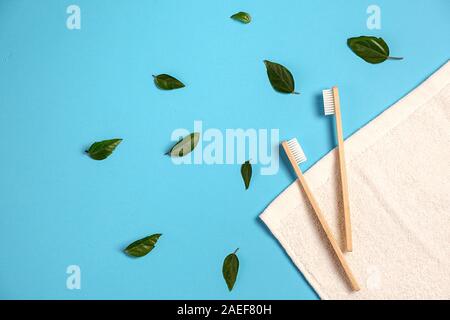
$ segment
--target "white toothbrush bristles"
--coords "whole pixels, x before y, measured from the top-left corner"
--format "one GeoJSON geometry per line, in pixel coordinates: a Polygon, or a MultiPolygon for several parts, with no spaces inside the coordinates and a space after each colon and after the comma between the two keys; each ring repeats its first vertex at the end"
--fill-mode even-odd
{"type": "Polygon", "coordinates": [[[291,153],[294,157],[296,162],[299,164],[305,162],[307,159],[299,143],[296,138],[295,138],[288,141],[287,140],[287,144],[291,153]]]}
{"type": "Polygon", "coordinates": [[[324,110],[325,115],[333,115],[335,112],[335,103],[332,89],[325,89],[327,90],[323,90],[323,94],[324,110]]]}

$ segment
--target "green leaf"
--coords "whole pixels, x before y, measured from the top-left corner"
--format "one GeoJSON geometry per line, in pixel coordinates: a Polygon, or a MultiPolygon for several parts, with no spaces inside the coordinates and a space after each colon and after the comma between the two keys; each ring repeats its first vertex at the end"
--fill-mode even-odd
{"type": "Polygon", "coordinates": [[[367,62],[372,64],[376,64],[381,63],[388,59],[396,60],[400,60],[404,58],[392,57],[389,56],[390,52],[389,48],[385,41],[381,38],[377,38],[372,36],[362,36],[358,37],[350,38],[347,40],[347,44],[354,53],[361,58],[367,62]]]}
{"type": "Polygon", "coordinates": [[[153,235],[143,238],[134,242],[127,246],[127,248],[123,251],[127,254],[134,257],[141,257],[146,255],[154,248],[156,243],[161,235],[162,234],[153,234],[153,235]]]}
{"type": "Polygon", "coordinates": [[[170,155],[172,157],[182,157],[188,154],[193,151],[193,149],[197,146],[199,139],[200,135],[197,131],[188,135],[175,144],[166,154],[166,155],[170,155]]]}
{"type": "Polygon", "coordinates": [[[122,139],[109,139],[111,140],[106,140],[98,142],[93,143],[90,147],[86,152],[92,159],[97,160],[103,160],[107,158],[115,149],[122,141],[122,139]]]}
{"type": "Polygon", "coordinates": [[[267,70],[267,74],[270,82],[272,86],[275,90],[279,92],[284,93],[299,94],[293,90],[295,90],[295,84],[294,79],[290,71],[286,68],[280,64],[266,60],[264,60],[267,70]]]}
{"type": "Polygon", "coordinates": [[[224,260],[223,264],[222,273],[228,288],[230,292],[233,288],[237,277],[239,266],[239,260],[236,254],[238,250],[237,248],[234,253],[229,254],[224,260]]]}
{"type": "Polygon", "coordinates": [[[171,90],[185,87],[185,86],[182,82],[175,78],[169,75],[165,74],[161,74],[157,76],[153,75],[154,79],[154,81],[157,87],[163,90],[171,90]]]}
{"type": "Polygon", "coordinates": [[[247,190],[249,187],[252,175],[252,166],[248,160],[243,164],[241,166],[241,174],[244,181],[245,187],[247,190]]]}
{"type": "Polygon", "coordinates": [[[251,17],[248,13],[244,12],[239,12],[237,13],[232,15],[230,18],[243,23],[246,24],[250,23],[251,21],[251,17]]]}

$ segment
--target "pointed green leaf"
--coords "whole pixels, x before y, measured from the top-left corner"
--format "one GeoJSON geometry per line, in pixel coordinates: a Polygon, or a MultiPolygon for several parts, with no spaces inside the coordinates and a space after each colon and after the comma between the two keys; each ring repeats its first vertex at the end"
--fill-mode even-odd
{"type": "Polygon", "coordinates": [[[241,174],[244,181],[245,187],[245,189],[248,189],[249,187],[252,175],[252,166],[248,160],[243,164],[241,166],[241,174]]]}
{"type": "Polygon", "coordinates": [[[154,76],[154,81],[157,87],[163,90],[171,90],[185,87],[185,86],[182,82],[175,78],[169,75],[165,74],[159,74],[161,75],[154,76]]]}
{"type": "Polygon", "coordinates": [[[143,238],[132,243],[123,251],[127,254],[134,257],[141,257],[146,255],[154,248],[156,243],[161,235],[162,234],[153,234],[153,235],[143,238]]]}
{"type": "Polygon", "coordinates": [[[121,143],[122,139],[109,139],[111,140],[106,140],[98,142],[93,143],[90,147],[86,152],[92,159],[97,160],[101,160],[105,159],[110,155],[111,155],[117,146],[121,143]]]}
{"type": "Polygon", "coordinates": [[[295,90],[295,84],[294,79],[290,71],[286,68],[280,64],[266,60],[264,60],[267,70],[267,74],[270,82],[273,88],[277,91],[283,93],[288,93],[299,94],[293,90],[295,90]]]}
{"type": "Polygon", "coordinates": [[[196,132],[195,132],[188,135],[175,144],[166,154],[166,155],[170,155],[172,157],[182,157],[192,152],[197,145],[199,140],[200,134],[196,132]]]}
{"type": "Polygon", "coordinates": [[[239,12],[229,17],[237,21],[241,22],[245,24],[247,24],[251,22],[251,17],[248,13],[244,12],[239,12]]]}
{"type": "Polygon", "coordinates": [[[233,288],[238,274],[239,266],[239,260],[236,254],[238,250],[237,248],[234,253],[229,254],[224,260],[222,269],[222,273],[226,283],[229,290],[230,292],[233,288]]]}
{"type": "Polygon", "coordinates": [[[404,58],[391,57],[389,56],[390,52],[389,48],[385,41],[381,38],[377,38],[372,36],[362,36],[358,37],[350,38],[347,40],[347,44],[354,53],[361,58],[367,62],[372,64],[376,64],[381,63],[388,59],[396,60],[400,60],[404,58]]]}

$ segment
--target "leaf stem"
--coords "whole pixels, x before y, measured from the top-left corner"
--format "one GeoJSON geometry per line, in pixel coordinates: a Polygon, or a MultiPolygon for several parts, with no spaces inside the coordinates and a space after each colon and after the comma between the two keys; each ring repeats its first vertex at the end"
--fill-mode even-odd
{"type": "Polygon", "coordinates": [[[401,60],[404,58],[402,57],[392,57],[390,56],[386,59],[393,60],[401,60]]]}
{"type": "Polygon", "coordinates": [[[297,95],[301,94],[298,92],[294,92],[296,91],[292,92],[292,94],[297,95]]]}
{"type": "Polygon", "coordinates": [[[239,248],[238,248],[232,253],[235,254],[238,252],[239,248]]]}

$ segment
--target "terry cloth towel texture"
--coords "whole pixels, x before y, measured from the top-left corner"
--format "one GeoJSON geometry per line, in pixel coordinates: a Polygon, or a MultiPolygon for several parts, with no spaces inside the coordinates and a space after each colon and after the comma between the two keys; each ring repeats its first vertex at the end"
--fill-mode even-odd
{"type": "MultiPolygon", "coordinates": [[[[450,62],[448,62],[417,88],[346,140],[345,145],[348,175],[349,195],[353,234],[353,252],[344,254],[361,287],[360,292],[351,292],[315,216],[298,183],[294,182],[266,208],[260,217],[279,241],[290,257],[322,299],[450,299],[450,62]]],[[[323,212],[336,238],[343,248],[343,218],[337,152],[335,148],[306,172],[305,177],[323,212]]]]}

